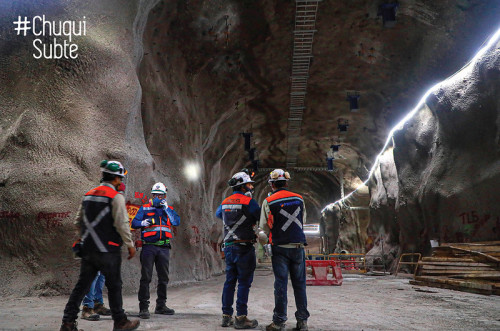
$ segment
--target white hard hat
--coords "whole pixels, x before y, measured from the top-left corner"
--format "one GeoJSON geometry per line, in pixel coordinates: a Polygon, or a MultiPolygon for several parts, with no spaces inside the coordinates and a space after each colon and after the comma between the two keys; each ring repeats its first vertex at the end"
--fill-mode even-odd
{"type": "Polygon", "coordinates": [[[122,177],[124,177],[127,173],[127,171],[120,162],[116,161],[112,161],[104,160],[100,163],[101,172],[116,175],[122,177]]]}
{"type": "Polygon", "coordinates": [[[289,173],[288,172],[283,170],[284,169],[275,169],[270,173],[268,181],[269,183],[277,181],[283,181],[281,180],[287,181],[291,178],[289,173]]]}
{"type": "Polygon", "coordinates": [[[243,185],[247,183],[254,183],[254,182],[248,174],[244,172],[238,172],[228,181],[228,185],[231,187],[233,187],[243,185]]]}
{"type": "Polygon", "coordinates": [[[154,184],[151,190],[151,194],[165,194],[167,193],[167,189],[165,185],[163,183],[159,182],[154,184]]]}

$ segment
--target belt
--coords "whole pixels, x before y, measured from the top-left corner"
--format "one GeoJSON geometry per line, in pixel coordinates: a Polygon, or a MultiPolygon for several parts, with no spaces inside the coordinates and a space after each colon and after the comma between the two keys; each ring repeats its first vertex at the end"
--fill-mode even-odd
{"type": "Polygon", "coordinates": [[[163,240],[152,243],[150,242],[145,242],[143,239],[143,244],[148,245],[165,246],[169,246],[170,244],[170,240],[166,239],[167,240],[163,240]]]}
{"type": "Polygon", "coordinates": [[[223,245],[223,247],[226,247],[234,245],[241,245],[245,246],[250,245],[254,245],[252,244],[256,241],[252,240],[237,240],[229,242],[224,242],[223,245]]]}
{"type": "Polygon", "coordinates": [[[277,245],[278,247],[287,248],[303,248],[305,245],[302,243],[289,243],[287,244],[277,245]]]}

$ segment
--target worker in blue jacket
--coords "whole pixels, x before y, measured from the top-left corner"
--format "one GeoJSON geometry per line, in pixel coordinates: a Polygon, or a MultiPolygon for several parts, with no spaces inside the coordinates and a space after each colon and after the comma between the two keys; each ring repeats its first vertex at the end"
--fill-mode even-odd
{"type": "Polygon", "coordinates": [[[143,244],[142,251],[140,257],[142,267],[140,285],[138,296],[139,302],[139,317],[145,319],[150,318],[149,307],[149,301],[150,297],[149,286],[152,278],[153,268],[155,264],[158,277],[157,296],[155,314],[173,315],[176,311],[166,306],[168,277],[169,269],[169,260],[171,245],[171,240],[173,236],[172,226],[178,226],[180,223],[180,218],[173,208],[167,204],[166,197],[167,188],[160,182],[153,185],[151,192],[152,199],[140,208],[132,222],[132,228],[137,229],[141,229],[141,237],[143,244]]]}

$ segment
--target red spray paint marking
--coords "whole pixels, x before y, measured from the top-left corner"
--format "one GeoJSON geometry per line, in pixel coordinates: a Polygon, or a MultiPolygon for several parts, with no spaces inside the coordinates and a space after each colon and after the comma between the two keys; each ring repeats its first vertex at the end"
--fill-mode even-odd
{"type": "Polygon", "coordinates": [[[67,211],[69,212],[50,212],[52,213],[39,212],[37,216],[37,221],[38,223],[43,222],[45,222],[45,226],[47,229],[51,229],[55,228],[60,227],[63,225],[63,221],[69,217],[71,213],[71,212],[67,211]]]}
{"type": "Polygon", "coordinates": [[[12,220],[19,219],[20,215],[21,214],[17,212],[7,211],[0,211],[0,219],[12,220]]]}

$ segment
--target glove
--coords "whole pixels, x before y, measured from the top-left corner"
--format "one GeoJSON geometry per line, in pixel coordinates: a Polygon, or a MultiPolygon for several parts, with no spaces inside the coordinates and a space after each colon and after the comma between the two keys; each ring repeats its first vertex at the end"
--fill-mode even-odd
{"type": "Polygon", "coordinates": [[[161,200],[160,204],[165,207],[168,207],[168,204],[166,198],[162,200],[161,200]]]}
{"type": "Polygon", "coordinates": [[[261,245],[264,245],[268,243],[268,238],[264,231],[263,231],[259,229],[258,236],[259,243],[261,243],[261,245]]]}
{"type": "Polygon", "coordinates": [[[150,224],[152,224],[150,220],[145,220],[141,221],[141,227],[147,227],[152,225],[150,224]]]}

